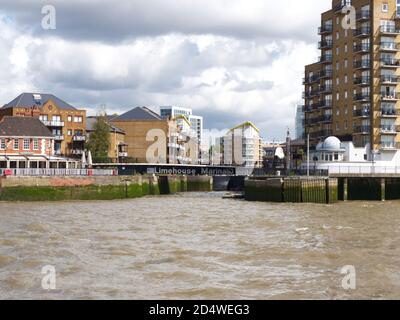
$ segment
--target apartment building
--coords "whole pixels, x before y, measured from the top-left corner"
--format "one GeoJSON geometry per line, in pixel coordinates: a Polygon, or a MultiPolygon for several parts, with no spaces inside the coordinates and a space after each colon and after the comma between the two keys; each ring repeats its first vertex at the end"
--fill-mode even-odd
{"type": "Polygon", "coordinates": [[[148,163],[147,155],[148,151],[153,155],[153,151],[149,149],[157,142],[160,147],[154,156],[158,163],[165,163],[176,164],[181,163],[180,155],[182,151],[185,151],[184,141],[179,138],[180,132],[175,120],[170,118],[166,119],[147,107],[137,107],[117,117],[111,119],[110,122],[125,132],[125,142],[127,145],[128,158],[132,158],[139,163],[148,163]],[[162,133],[163,137],[157,137],[162,133]],[[158,140],[158,138],[163,139],[165,140],[158,140]]]}
{"type": "Polygon", "coordinates": [[[54,145],[55,155],[60,156],[74,157],[79,158],[83,154],[86,137],[86,110],[79,110],[61,99],[51,94],[23,93],[0,109],[0,119],[5,116],[28,117],[32,117],[37,118],[50,130],[53,135],[55,140],[54,145]]]}
{"type": "Polygon", "coordinates": [[[263,155],[262,141],[260,137],[259,130],[252,122],[246,122],[229,130],[227,134],[220,139],[222,154],[222,164],[227,165],[233,165],[247,167],[262,167],[263,155]]]}
{"type": "Polygon", "coordinates": [[[199,164],[202,161],[201,156],[203,153],[204,145],[203,147],[204,142],[203,135],[203,128],[204,120],[202,116],[193,115],[193,110],[189,108],[186,108],[174,106],[161,106],[160,109],[160,113],[163,118],[170,118],[168,117],[175,118],[181,116],[185,116],[189,120],[191,131],[195,132],[195,136],[197,140],[199,160],[199,164]]]}
{"type": "Polygon", "coordinates": [[[304,91],[305,107],[305,132],[310,135],[312,146],[316,146],[330,136],[335,136],[344,142],[352,142],[357,147],[362,148],[368,146],[371,154],[380,154],[388,158],[400,148],[399,121],[400,78],[399,74],[400,62],[400,0],[355,0],[351,1],[333,0],[331,9],[321,14],[321,19],[319,48],[321,52],[319,61],[305,67],[304,91]],[[348,5],[355,9],[355,25],[351,25],[352,18],[348,5]]]}

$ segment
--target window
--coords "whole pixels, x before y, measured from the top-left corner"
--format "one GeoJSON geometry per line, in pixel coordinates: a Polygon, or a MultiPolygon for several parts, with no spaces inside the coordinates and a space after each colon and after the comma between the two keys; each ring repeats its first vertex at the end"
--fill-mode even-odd
{"type": "Polygon", "coordinates": [[[19,139],[14,139],[14,143],[13,148],[15,150],[19,150],[19,139]]]}
{"type": "Polygon", "coordinates": [[[72,130],[68,130],[67,132],[68,136],[72,136],[72,130]]]}
{"type": "Polygon", "coordinates": [[[44,121],[48,121],[48,116],[46,115],[40,115],[39,118],[39,120],[44,121]]]}
{"type": "Polygon", "coordinates": [[[80,116],[74,116],[74,122],[77,123],[82,123],[83,122],[83,118],[80,116]]]}
{"type": "Polygon", "coordinates": [[[61,116],[55,115],[52,116],[52,121],[57,122],[61,122],[61,116]]]}
{"type": "Polygon", "coordinates": [[[6,144],[5,139],[0,139],[0,150],[5,150],[6,148],[6,144]]]}
{"type": "Polygon", "coordinates": [[[396,14],[398,18],[400,15],[400,0],[397,0],[396,9],[396,14]]]}
{"type": "Polygon", "coordinates": [[[68,116],[67,119],[68,122],[72,122],[72,116],[68,116]]]}
{"type": "Polygon", "coordinates": [[[30,150],[30,139],[24,139],[23,142],[23,150],[30,150]]]}
{"type": "Polygon", "coordinates": [[[383,3],[382,6],[382,12],[388,12],[388,3],[383,3]]]}
{"type": "Polygon", "coordinates": [[[38,139],[34,139],[33,142],[33,150],[37,151],[38,149],[39,151],[39,141],[38,139]]]}

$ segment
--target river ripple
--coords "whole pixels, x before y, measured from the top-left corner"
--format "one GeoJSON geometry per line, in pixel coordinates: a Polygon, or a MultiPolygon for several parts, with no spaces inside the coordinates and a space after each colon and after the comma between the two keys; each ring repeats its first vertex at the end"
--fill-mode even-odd
{"type": "Polygon", "coordinates": [[[352,202],[329,205],[253,203],[237,200],[223,199],[220,193],[189,193],[181,195],[118,201],[42,203],[0,203],[0,299],[244,299],[321,299],[400,298],[400,202],[372,203],[352,202]],[[46,292],[41,287],[41,267],[52,264],[57,270],[57,290],[46,292]],[[347,291],[342,288],[341,267],[352,264],[357,269],[357,290],[347,291]]]}

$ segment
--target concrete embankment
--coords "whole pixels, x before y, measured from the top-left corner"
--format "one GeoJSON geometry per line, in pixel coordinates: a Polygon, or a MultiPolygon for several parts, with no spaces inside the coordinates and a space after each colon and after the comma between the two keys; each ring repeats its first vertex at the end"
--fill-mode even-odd
{"type": "Polygon", "coordinates": [[[283,202],[302,203],[333,203],[338,201],[338,179],[320,178],[309,178],[305,179],[301,178],[259,178],[257,179],[247,179],[245,182],[245,199],[249,201],[283,202]]]}
{"type": "Polygon", "coordinates": [[[0,201],[52,201],[75,200],[107,200],[131,198],[135,198],[149,195],[172,194],[180,192],[193,191],[212,191],[212,177],[204,176],[196,176],[192,177],[182,176],[131,176],[89,177],[28,177],[9,176],[0,178],[0,201]]]}

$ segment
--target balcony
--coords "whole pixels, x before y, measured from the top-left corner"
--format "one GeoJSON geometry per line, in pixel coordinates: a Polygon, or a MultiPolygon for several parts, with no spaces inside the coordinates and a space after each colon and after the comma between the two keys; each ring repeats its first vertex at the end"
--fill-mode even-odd
{"type": "Polygon", "coordinates": [[[385,41],[380,43],[380,50],[382,51],[395,52],[400,51],[398,43],[385,41]]]}
{"type": "Polygon", "coordinates": [[[303,99],[312,99],[314,97],[318,96],[320,94],[320,90],[318,89],[314,89],[312,90],[307,92],[303,92],[303,99]]]}
{"type": "Polygon", "coordinates": [[[357,28],[357,29],[353,31],[353,36],[357,38],[365,38],[370,36],[371,35],[371,31],[370,27],[360,27],[362,28],[357,28]]]}
{"type": "Polygon", "coordinates": [[[398,36],[396,35],[400,34],[400,30],[397,29],[396,26],[391,26],[385,25],[387,26],[382,26],[380,27],[380,31],[382,34],[389,35],[398,36]]]}
{"type": "Polygon", "coordinates": [[[324,64],[331,64],[333,59],[332,60],[332,55],[328,54],[330,55],[324,55],[320,57],[319,58],[319,63],[324,64]]]}
{"type": "Polygon", "coordinates": [[[304,85],[308,84],[312,84],[319,81],[319,75],[314,75],[303,79],[303,83],[304,85]]]}
{"type": "Polygon", "coordinates": [[[333,45],[333,41],[331,40],[323,40],[325,41],[320,41],[318,45],[318,49],[331,49],[333,45]]]}
{"type": "Polygon", "coordinates": [[[388,68],[396,68],[400,67],[400,61],[399,59],[391,58],[387,59],[381,59],[381,67],[388,68]]]}
{"type": "Polygon", "coordinates": [[[326,25],[322,25],[322,26],[318,28],[318,34],[320,35],[329,34],[333,32],[333,25],[327,24],[326,25]]]}
{"type": "Polygon", "coordinates": [[[84,150],[77,149],[73,149],[72,151],[71,149],[71,154],[74,155],[82,155],[84,152],[84,150]]]}
{"type": "Polygon", "coordinates": [[[320,80],[321,79],[328,78],[332,78],[333,74],[333,71],[331,70],[322,70],[319,75],[320,80]]]}
{"type": "Polygon", "coordinates": [[[358,93],[353,96],[353,101],[361,101],[366,102],[370,101],[370,95],[368,92],[367,94],[363,93],[358,93]]]}
{"type": "Polygon", "coordinates": [[[371,65],[370,60],[357,60],[359,61],[354,61],[353,65],[355,69],[370,69],[371,65]]]}
{"type": "Polygon", "coordinates": [[[54,138],[56,141],[63,141],[64,139],[64,135],[55,135],[54,138]]]}
{"type": "Polygon", "coordinates": [[[360,11],[356,13],[356,20],[358,21],[362,21],[369,20],[371,16],[371,14],[370,10],[360,10],[360,11]]]}
{"type": "Polygon", "coordinates": [[[314,111],[320,108],[321,104],[319,101],[318,103],[314,103],[309,106],[309,111],[311,111],[309,112],[314,111]]]}
{"type": "Polygon", "coordinates": [[[371,78],[368,76],[360,76],[362,77],[358,77],[354,78],[354,83],[355,85],[364,86],[369,86],[371,83],[371,78]]]}
{"type": "Polygon", "coordinates": [[[319,93],[325,94],[329,94],[332,93],[332,85],[321,85],[319,91],[319,93]]]}
{"type": "Polygon", "coordinates": [[[84,136],[79,135],[75,135],[74,137],[73,135],[73,141],[77,142],[86,141],[86,137],[84,136]]]}
{"type": "Polygon", "coordinates": [[[386,101],[396,101],[400,99],[400,94],[394,91],[390,92],[381,92],[381,100],[386,101]]]}
{"type": "Polygon", "coordinates": [[[398,85],[396,84],[400,83],[400,77],[395,75],[383,75],[382,74],[381,79],[382,84],[389,85],[398,85]]]}
{"type": "Polygon", "coordinates": [[[381,141],[381,149],[384,150],[395,150],[400,148],[400,144],[395,142],[396,141],[381,141]]]}
{"type": "Polygon", "coordinates": [[[355,45],[353,47],[353,53],[366,53],[370,52],[370,44],[368,43],[363,43],[355,45]]]}
{"type": "Polygon", "coordinates": [[[357,126],[354,131],[354,133],[361,134],[370,134],[371,128],[371,126],[357,126]]]}
{"type": "Polygon", "coordinates": [[[332,115],[324,115],[322,116],[321,116],[317,118],[316,119],[317,122],[320,123],[328,123],[332,122],[332,115]]]}
{"type": "Polygon", "coordinates": [[[363,110],[354,110],[353,113],[353,117],[356,118],[369,118],[371,114],[370,111],[371,110],[365,109],[363,110]]]}
{"type": "Polygon", "coordinates": [[[350,7],[352,5],[352,1],[345,1],[348,3],[342,4],[338,4],[340,5],[333,6],[332,10],[336,13],[342,13],[342,10],[347,7],[350,7]]]}
{"type": "Polygon", "coordinates": [[[397,118],[399,114],[399,111],[395,108],[382,108],[381,113],[381,117],[384,118],[397,118]]]}
{"type": "Polygon", "coordinates": [[[399,127],[395,125],[381,125],[380,130],[381,134],[388,134],[392,135],[393,134],[397,134],[399,127]]]}
{"type": "Polygon", "coordinates": [[[65,123],[63,121],[49,120],[41,120],[41,121],[45,126],[52,127],[64,127],[65,123]]]}
{"type": "Polygon", "coordinates": [[[320,101],[319,105],[319,109],[333,108],[332,107],[332,100],[323,100],[321,101],[320,101]]]}

